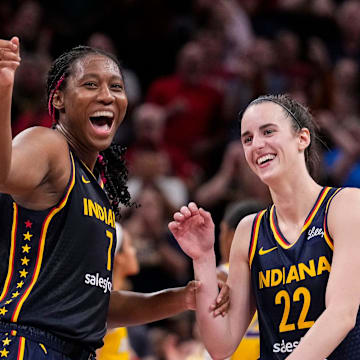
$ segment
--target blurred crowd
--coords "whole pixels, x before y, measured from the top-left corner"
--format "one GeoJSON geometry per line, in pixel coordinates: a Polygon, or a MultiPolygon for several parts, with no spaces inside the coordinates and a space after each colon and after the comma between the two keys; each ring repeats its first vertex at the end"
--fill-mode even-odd
{"type": "MultiPolygon", "coordinates": [[[[321,183],[334,186],[360,186],[360,111],[358,98],[360,85],[360,0],[110,0],[106,1],[80,0],[53,2],[41,0],[2,0],[0,4],[0,32],[2,39],[18,35],[21,42],[22,63],[16,75],[12,114],[14,136],[25,128],[36,125],[51,126],[45,102],[45,77],[52,59],[73,45],[86,44],[112,52],[122,60],[129,103],[128,113],[116,137],[116,141],[128,146],[129,187],[134,201],[142,206],[122,210],[122,225],[130,235],[136,249],[141,271],[127,279],[126,286],[136,291],[148,292],[185,284],[192,276],[191,262],[181,251],[166,228],[175,209],[191,200],[212,212],[215,223],[219,225],[226,208],[231,203],[250,199],[258,201],[267,206],[270,200],[267,188],[247,169],[238,135],[237,115],[253,98],[263,94],[287,93],[311,109],[319,129],[319,162],[317,176],[321,183]]],[[[141,343],[138,359],[201,359],[196,354],[200,349],[191,313],[177,318],[132,330],[135,349],[141,343]]]]}

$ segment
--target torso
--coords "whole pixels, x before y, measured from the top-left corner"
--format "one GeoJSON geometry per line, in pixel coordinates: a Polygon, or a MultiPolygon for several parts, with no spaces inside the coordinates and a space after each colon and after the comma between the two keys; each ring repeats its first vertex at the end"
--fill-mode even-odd
{"type": "MultiPolygon", "coordinates": [[[[325,309],[325,293],[331,267],[333,251],[333,243],[327,227],[327,211],[331,201],[340,189],[325,187],[321,191],[303,226],[300,237],[295,241],[291,243],[285,238],[280,229],[277,222],[275,205],[261,212],[256,217],[253,224],[249,257],[249,261],[251,268],[251,280],[259,316],[261,356],[261,360],[285,359],[298,344],[307,331],[325,309]]],[[[329,359],[346,359],[336,349],[329,359]]],[[[342,347],[344,353],[344,347],[352,351],[352,345],[348,346],[346,339],[338,348],[342,347]]]]}
{"type": "Polygon", "coordinates": [[[100,346],[105,332],[105,324],[111,285],[115,230],[115,218],[106,195],[92,174],[76,157],[70,160],[70,178],[64,192],[56,205],[40,211],[26,209],[18,204],[8,195],[0,194],[0,210],[2,214],[9,214],[0,218],[1,259],[10,259],[0,263],[0,283],[2,287],[0,298],[0,308],[5,309],[0,320],[35,326],[53,333],[59,336],[95,347],[100,346]]]}

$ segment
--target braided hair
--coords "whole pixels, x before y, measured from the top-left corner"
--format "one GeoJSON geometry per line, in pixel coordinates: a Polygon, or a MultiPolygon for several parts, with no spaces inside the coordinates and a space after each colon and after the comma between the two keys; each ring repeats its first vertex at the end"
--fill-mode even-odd
{"type": "MultiPolygon", "coordinates": [[[[127,186],[128,172],[124,157],[126,149],[118,144],[113,143],[108,149],[101,151],[96,162],[94,172],[100,175],[103,181],[105,191],[109,199],[117,221],[120,217],[120,204],[127,206],[132,206],[131,199],[127,186]]],[[[48,73],[47,82],[47,101],[49,114],[52,118],[55,126],[59,119],[59,112],[52,104],[54,94],[59,89],[61,90],[65,88],[67,79],[72,73],[74,65],[76,61],[89,55],[100,55],[110,58],[118,67],[121,74],[122,72],[121,65],[115,56],[104,51],[87,46],[77,46],[59,56],[53,63],[48,73]]]]}

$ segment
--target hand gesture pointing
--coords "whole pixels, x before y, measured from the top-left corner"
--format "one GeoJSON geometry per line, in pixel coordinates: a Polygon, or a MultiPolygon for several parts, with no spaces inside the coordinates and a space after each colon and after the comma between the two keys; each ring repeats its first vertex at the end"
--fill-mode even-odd
{"type": "Polygon", "coordinates": [[[198,208],[195,203],[191,202],[188,206],[181,207],[180,211],[174,214],[174,221],[169,223],[169,228],[179,244],[185,253],[194,260],[200,258],[204,255],[213,250],[214,242],[214,225],[210,213],[201,208],[198,208]]]}
{"type": "Polygon", "coordinates": [[[13,37],[10,41],[6,40],[0,39],[0,87],[5,88],[9,86],[9,85],[13,85],[15,72],[20,63],[19,49],[20,49],[19,43],[19,39],[17,37],[13,37]]]}

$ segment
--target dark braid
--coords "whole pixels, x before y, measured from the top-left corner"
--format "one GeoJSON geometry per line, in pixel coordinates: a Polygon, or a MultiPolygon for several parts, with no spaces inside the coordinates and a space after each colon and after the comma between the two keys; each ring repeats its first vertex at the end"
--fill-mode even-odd
{"type": "MultiPolygon", "coordinates": [[[[117,219],[120,217],[120,204],[127,206],[133,205],[130,201],[130,195],[127,187],[128,171],[125,162],[124,156],[126,148],[116,144],[112,144],[109,148],[101,152],[95,167],[95,171],[101,175],[104,183],[104,188],[110,201],[113,210],[117,219]]],[[[112,55],[102,50],[86,46],[78,46],[62,54],[54,61],[49,71],[47,81],[47,101],[50,115],[53,116],[54,122],[57,122],[59,118],[59,112],[52,105],[52,100],[54,93],[57,89],[63,89],[66,85],[66,80],[72,72],[74,63],[78,60],[88,55],[95,54],[101,55],[109,58],[116,63],[122,75],[121,63],[112,55]]]]}
{"type": "Polygon", "coordinates": [[[101,152],[97,162],[95,168],[100,174],[104,183],[104,187],[110,201],[113,210],[117,219],[120,219],[120,211],[119,207],[121,203],[126,206],[132,206],[130,193],[129,193],[127,185],[128,175],[128,171],[124,157],[127,148],[113,142],[113,144],[108,148],[101,152]]]}

